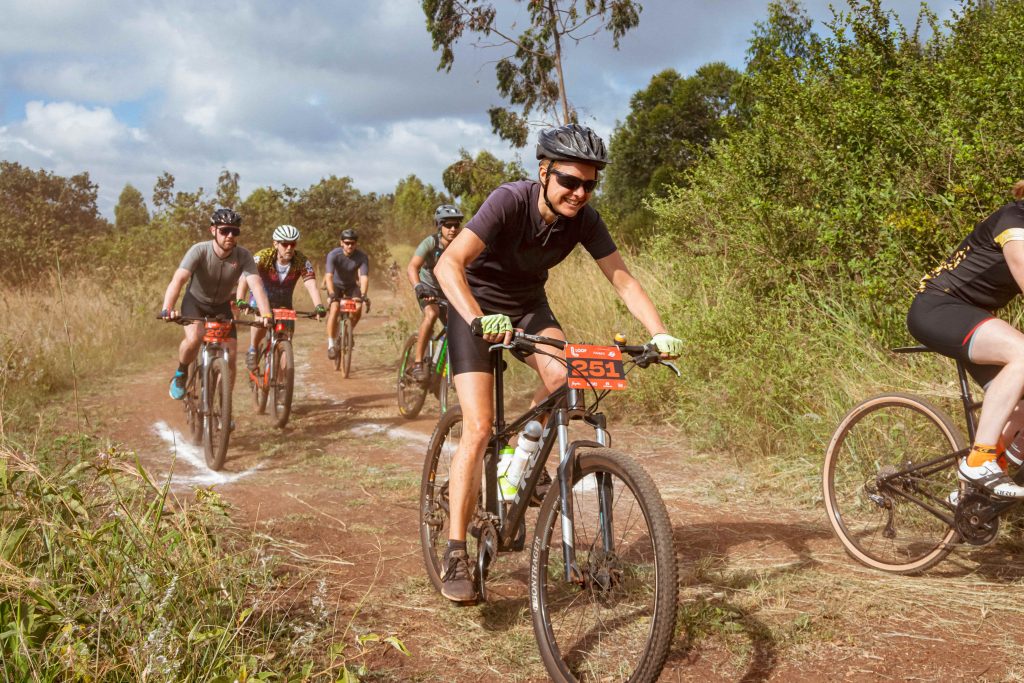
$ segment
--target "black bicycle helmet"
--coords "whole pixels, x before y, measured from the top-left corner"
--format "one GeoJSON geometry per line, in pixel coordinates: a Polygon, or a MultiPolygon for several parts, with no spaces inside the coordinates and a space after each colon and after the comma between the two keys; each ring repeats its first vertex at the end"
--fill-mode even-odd
{"type": "Polygon", "coordinates": [[[435,225],[439,225],[446,220],[462,220],[464,217],[463,213],[455,206],[450,204],[444,204],[437,207],[434,214],[435,225]]]}
{"type": "Polygon", "coordinates": [[[358,241],[358,236],[356,232],[352,229],[345,229],[340,235],[340,240],[345,240],[358,241]]]}
{"type": "Polygon", "coordinates": [[[546,159],[554,161],[578,161],[594,165],[598,170],[603,169],[609,162],[604,142],[593,130],[588,127],[574,123],[543,130],[539,135],[536,151],[537,160],[546,159]]]}
{"type": "Polygon", "coordinates": [[[220,225],[240,227],[242,223],[242,216],[230,208],[219,208],[212,213],[210,220],[210,225],[220,225]]]}

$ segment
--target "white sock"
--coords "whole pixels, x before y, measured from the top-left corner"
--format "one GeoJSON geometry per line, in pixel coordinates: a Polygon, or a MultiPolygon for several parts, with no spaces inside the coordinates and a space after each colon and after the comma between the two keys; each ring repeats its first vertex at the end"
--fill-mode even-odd
{"type": "Polygon", "coordinates": [[[328,347],[329,349],[333,349],[334,347],[334,338],[329,338],[328,341],[328,347]]]}

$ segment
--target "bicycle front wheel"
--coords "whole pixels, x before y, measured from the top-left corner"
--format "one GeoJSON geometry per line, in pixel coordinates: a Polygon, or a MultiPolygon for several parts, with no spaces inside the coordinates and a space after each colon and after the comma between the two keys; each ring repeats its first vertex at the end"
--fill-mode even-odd
{"type": "Polygon", "coordinates": [[[284,340],[277,343],[274,353],[274,359],[275,375],[273,379],[273,390],[274,396],[273,409],[277,427],[282,428],[286,425],[290,415],[294,385],[294,362],[293,349],[290,341],[284,340]]]}
{"type": "Polygon", "coordinates": [[[397,386],[397,395],[399,411],[402,416],[409,419],[415,418],[420,412],[424,403],[426,394],[426,388],[423,383],[418,382],[411,376],[411,370],[414,363],[417,336],[414,334],[409,337],[404,344],[398,369],[397,386]]]}
{"type": "Polygon", "coordinates": [[[956,455],[967,446],[964,437],[946,414],[926,401],[910,395],[888,394],[868,399],[851,410],[843,419],[834,434],[827,449],[823,471],[823,496],[831,526],[848,553],[866,566],[892,573],[905,574],[921,572],[935,565],[948,555],[959,538],[955,529],[923,506],[927,506],[952,518],[956,507],[947,501],[950,494],[960,488],[955,469],[956,455]]]}
{"type": "Polygon", "coordinates": [[[655,681],[661,672],[674,636],[677,605],[677,568],[670,521],[665,505],[650,475],[628,455],[606,448],[589,450],[579,456],[572,491],[573,539],[563,538],[561,493],[553,484],[540,507],[530,561],[530,603],[536,639],[548,674],[556,681],[655,681]],[[570,580],[566,579],[563,546],[575,547],[576,570],[570,580]]]}
{"type": "Polygon", "coordinates": [[[341,323],[341,343],[340,348],[341,366],[343,377],[348,378],[350,374],[353,351],[354,342],[352,320],[346,315],[341,323]]]}
{"type": "Polygon", "coordinates": [[[206,463],[213,470],[220,470],[223,466],[226,456],[231,428],[231,394],[228,363],[224,358],[217,358],[212,362],[207,379],[209,406],[205,417],[206,425],[203,444],[206,463]]]}

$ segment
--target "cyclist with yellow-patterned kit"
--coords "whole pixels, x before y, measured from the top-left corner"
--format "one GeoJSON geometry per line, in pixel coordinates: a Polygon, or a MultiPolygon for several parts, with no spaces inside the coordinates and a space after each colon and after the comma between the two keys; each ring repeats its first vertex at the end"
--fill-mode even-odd
{"type": "MultiPolygon", "coordinates": [[[[293,308],[293,291],[301,278],[314,305],[317,319],[327,314],[319,293],[312,262],[296,248],[301,232],[294,226],[285,224],[275,228],[272,235],[273,245],[254,254],[257,270],[269,298],[272,308],[293,308]]],[[[246,357],[246,366],[251,371],[256,371],[258,359],[257,350],[267,331],[262,328],[250,327],[250,344],[246,357]]],[[[248,287],[246,279],[240,278],[236,293],[238,307],[255,307],[255,299],[245,300],[248,287]]]]}
{"type": "MultiPolygon", "coordinates": [[[[652,334],[652,342],[665,358],[679,356],[684,344],[668,332],[648,295],[627,267],[599,213],[588,204],[608,157],[603,140],[587,127],[571,124],[541,131],[537,144],[538,179],[507,183],[495,189],[438,260],[434,273],[453,309],[448,320],[449,351],[456,390],[463,413],[463,434],[451,462],[449,482],[450,534],[442,565],[444,595],[455,603],[475,600],[465,540],[480,484],[483,457],[493,421],[493,380],[489,347],[494,343],[510,343],[514,326],[530,334],[566,339],[548,303],[545,287],[549,269],[562,261],[580,244],[586,249],[632,315],[652,334]]],[[[535,404],[566,383],[566,367],[555,359],[533,354],[524,361],[538,374],[539,384],[533,396],[535,404]]],[[[551,347],[539,347],[557,356],[560,351],[551,347]]]]}

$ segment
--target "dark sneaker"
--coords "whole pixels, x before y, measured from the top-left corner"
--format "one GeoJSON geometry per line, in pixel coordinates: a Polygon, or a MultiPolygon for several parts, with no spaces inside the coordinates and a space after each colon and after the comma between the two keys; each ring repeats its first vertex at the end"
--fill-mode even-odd
{"type": "Polygon", "coordinates": [[[333,346],[329,346],[327,350],[327,355],[330,360],[335,360],[338,355],[337,349],[333,346]]]}
{"type": "Polygon", "coordinates": [[[529,506],[534,507],[538,507],[541,503],[549,490],[552,483],[552,479],[546,469],[542,471],[530,500],[529,506]]]}
{"type": "Polygon", "coordinates": [[[258,369],[258,355],[255,349],[250,349],[246,354],[245,362],[246,366],[251,372],[255,373],[258,369]]]}
{"type": "Polygon", "coordinates": [[[169,387],[169,394],[172,399],[176,400],[180,400],[184,398],[186,391],[186,373],[180,370],[177,370],[171,380],[169,387]]]}
{"type": "Polygon", "coordinates": [[[410,373],[413,379],[417,382],[422,382],[426,380],[428,376],[428,372],[424,363],[420,362],[413,365],[410,373]]]}
{"type": "Polygon", "coordinates": [[[443,562],[444,573],[442,578],[443,582],[441,591],[443,596],[454,602],[471,602],[476,600],[476,591],[471,578],[470,567],[467,552],[463,550],[455,550],[445,554],[443,562]]]}

